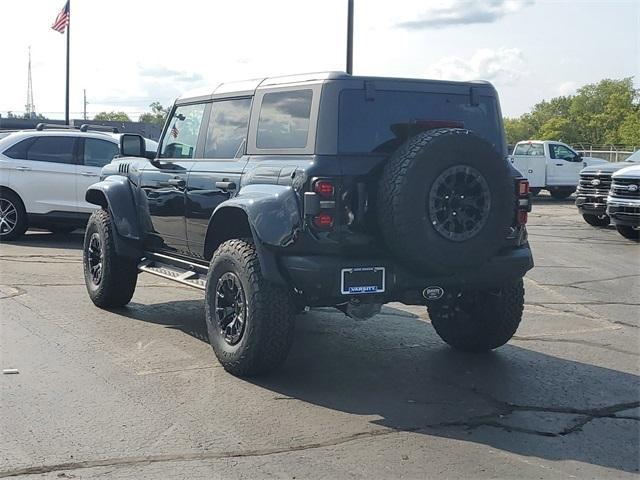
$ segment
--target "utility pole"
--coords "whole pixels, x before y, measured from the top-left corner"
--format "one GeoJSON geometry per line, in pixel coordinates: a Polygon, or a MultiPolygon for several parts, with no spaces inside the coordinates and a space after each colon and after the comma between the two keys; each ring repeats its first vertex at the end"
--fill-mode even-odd
{"type": "Polygon", "coordinates": [[[351,75],[353,72],[353,28],[354,6],[354,0],[348,0],[348,5],[347,46],[346,73],[351,75]]]}
{"type": "Polygon", "coordinates": [[[86,89],[83,89],[84,98],[83,105],[84,103],[83,119],[86,120],[87,120],[87,102],[86,93],[86,89]]]}
{"type": "Polygon", "coordinates": [[[33,97],[32,74],[31,67],[31,48],[29,45],[28,50],[28,74],[27,97],[27,101],[25,107],[26,116],[30,119],[35,117],[36,113],[35,108],[33,97]]]}

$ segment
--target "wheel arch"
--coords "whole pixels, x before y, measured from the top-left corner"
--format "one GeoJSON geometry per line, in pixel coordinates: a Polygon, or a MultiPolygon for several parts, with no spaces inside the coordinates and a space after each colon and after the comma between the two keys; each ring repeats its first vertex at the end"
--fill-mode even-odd
{"type": "Polygon", "coordinates": [[[0,192],[9,192],[17,196],[20,201],[22,204],[22,206],[26,208],[24,201],[19,193],[13,189],[9,187],[0,184],[0,192]]]}

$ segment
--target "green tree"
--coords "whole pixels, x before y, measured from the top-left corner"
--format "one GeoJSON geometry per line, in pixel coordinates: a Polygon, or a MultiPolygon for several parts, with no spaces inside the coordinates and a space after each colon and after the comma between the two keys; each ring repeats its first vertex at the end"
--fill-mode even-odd
{"type": "Polygon", "coordinates": [[[129,117],[126,113],[121,111],[119,112],[112,111],[110,112],[100,112],[94,116],[94,120],[99,121],[110,121],[129,122],[131,121],[129,117]]]}
{"type": "Polygon", "coordinates": [[[151,124],[163,125],[167,116],[168,110],[163,107],[159,102],[154,102],[150,104],[151,112],[147,112],[142,114],[139,119],[140,122],[153,123],[151,124]]]}

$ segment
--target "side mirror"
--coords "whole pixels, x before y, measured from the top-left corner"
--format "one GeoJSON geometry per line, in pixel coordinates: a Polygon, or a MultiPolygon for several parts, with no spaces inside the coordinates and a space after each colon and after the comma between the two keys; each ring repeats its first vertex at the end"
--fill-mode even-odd
{"type": "Polygon", "coordinates": [[[145,142],[144,138],[140,135],[136,134],[122,134],[120,138],[120,156],[127,157],[127,156],[142,157],[146,157],[146,153],[145,142]]]}

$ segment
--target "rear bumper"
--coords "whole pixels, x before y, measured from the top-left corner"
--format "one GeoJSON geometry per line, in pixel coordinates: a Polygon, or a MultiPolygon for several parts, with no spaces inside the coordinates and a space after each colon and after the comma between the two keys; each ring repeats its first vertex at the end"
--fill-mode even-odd
{"type": "Polygon", "coordinates": [[[422,292],[427,287],[438,286],[446,290],[482,289],[496,287],[509,280],[523,277],[534,265],[531,251],[527,246],[505,250],[480,267],[459,274],[447,276],[433,276],[417,274],[407,269],[392,259],[377,258],[355,259],[346,257],[320,256],[282,256],[279,260],[283,269],[287,273],[294,287],[302,292],[309,306],[331,306],[349,301],[354,298],[364,301],[385,303],[392,301],[401,301],[408,304],[425,304],[422,292]],[[341,269],[359,267],[386,267],[385,293],[359,295],[341,295],[341,269]]]}
{"type": "Polygon", "coordinates": [[[636,227],[640,226],[640,199],[618,199],[610,196],[607,200],[607,207],[606,212],[610,217],[613,223],[617,225],[624,225],[636,227]]]}
{"type": "Polygon", "coordinates": [[[606,214],[606,196],[585,196],[578,194],[575,203],[578,208],[580,214],[595,215],[600,216],[606,214]]]}

